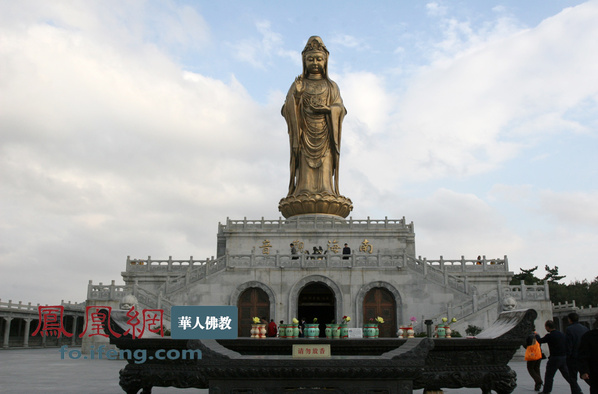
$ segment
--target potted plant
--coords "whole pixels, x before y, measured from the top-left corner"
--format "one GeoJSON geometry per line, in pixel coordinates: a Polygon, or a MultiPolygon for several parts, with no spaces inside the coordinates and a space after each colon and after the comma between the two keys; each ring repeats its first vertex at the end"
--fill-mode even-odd
{"type": "Polygon", "coordinates": [[[253,317],[252,320],[251,337],[252,338],[266,338],[266,332],[267,334],[266,326],[259,317],[253,317]]]}
{"type": "Polygon", "coordinates": [[[350,316],[345,316],[347,315],[343,316],[342,322],[339,328],[340,328],[340,338],[344,339],[348,338],[348,323],[351,319],[350,316]]]}
{"type": "Polygon", "coordinates": [[[379,327],[378,329],[379,324],[383,324],[384,322],[383,318],[379,316],[378,317],[369,319],[368,323],[365,324],[364,331],[364,337],[367,338],[378,338],[379,332],[379,327]]]}
{"type": "Polygon", "coordinates": [[[411,322],[409,328],[408,326],[407,334],[407,338],[414,338],[414,329],[413,327],[414,325],[417,321],[415,316],[412,316],[410,319],[411,322]]]}
{"type": "Polygon", "coordinates": [[[306,324],[305,325],[305,338],[311,338],[311,339],[320,337],[319,336],[320,330],[319,328],[318,319],[314,317],[313,322],[314,323],[306,324]]]}
{"type": "Polygon", "coordinates": [[[453,317],[448,323],[444,322],[446,323],[444,329],[445,327],[446,338],[451,338],[452,332],[450,325],[453,323],[457,322],[457,319],[453,317]]]}

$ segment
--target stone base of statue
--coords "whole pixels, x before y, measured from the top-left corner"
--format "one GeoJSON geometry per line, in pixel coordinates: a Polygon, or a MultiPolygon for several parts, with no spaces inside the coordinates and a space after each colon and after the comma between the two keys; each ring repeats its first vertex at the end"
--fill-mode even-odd
{"type": "Polygon", "coordinates": [[[352,201],[344,196],[337,196],[329,194],[306,194],[295,196],[289,196],[280,200],[279,205],[279,210],[285,218],[299,215],[312,214],[325,214],[339,216],[343,218],[347,217],[353,208],[352,201]]]}

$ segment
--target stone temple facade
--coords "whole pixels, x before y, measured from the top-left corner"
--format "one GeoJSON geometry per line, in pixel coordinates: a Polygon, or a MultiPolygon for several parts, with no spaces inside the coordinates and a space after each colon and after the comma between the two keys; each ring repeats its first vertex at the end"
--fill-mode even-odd
{"type": "MultiPolygon", "coordinates": [[[[315,214],[272,220],[228,220],[218,225],[217,256],[206,260],[183,260],[143,258],[128,258],[122,275],[125,285],[89,283],[87,305],[109,305],[117,307],[123,295],[132,294],[137,297],[139,308],[162,308],[167,319],[171,305],[237,305],[239,312],[239,336],[249,336],[251,317],[256,316],[287,322],[294,318],[305,318],[308,323],[316,317],[321,324],[340,321],[344,315],[351,317],[350,327],[361,327],[369,318],[380,316],[386,321],[380,327],[381,337],[395,336],[400,326],[409,324],[412,316],[416,318],[415,331],[425,332],[424,320],[431,320],[438,325],[443,317],[458,319],[451,327],[464,335],[466,326],[488,327],[503,309],[535,308],[539,314],[538,321],[542,322],[553,317],[547,285],[508,285],[513,274],[509,269],[507,258],[443,259],[430,260],[416,256],[414,224],[402,219],[344,219],[333,215],[315,214]],[[342,254],[345,242],[351,249],[351,254],[342,254]],[[323,249],[321,254],[313,254],[314,247],[323,249]],[[297,253],[291,254],[290,243],[295,245],[297,253]]],[[[540,332],[543,325],[535,324],[540,332]]]]}

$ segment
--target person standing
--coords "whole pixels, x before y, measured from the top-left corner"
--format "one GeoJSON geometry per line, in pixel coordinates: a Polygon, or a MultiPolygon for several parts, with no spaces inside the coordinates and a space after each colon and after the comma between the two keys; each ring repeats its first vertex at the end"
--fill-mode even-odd
{"type": "Polygon", "coordinates": [[[581,390],[577,382],[577,377],[579,369],[578,364],[578,356],[581,338],[589,329],[581,324],[579,322],[579,315],[574,312],[568,314],[569,325],[566,329],[567,349],[567,365],[572,382],[581,390]]]}
{"type": "Polygon", "coordinates": [[[598,394],[598,315],[596,315],[596,320],[594,324],[594,329],[590,330],[583,335],[580,341],[578,360],[579,370],[581,378],[587,382],[590,386],[590,394],[598,394]]]}
{"type": "Polygon", "coordinates": [[[278,332],[276,323],[275,323],[273,319],[272,318],[270,322],[268,325],[268,337],[276,337],[278,332]]]}
{"type": "Polygon", "coordinates": [[[290,246],[291,251],[292,259],[298,259],[297,252],[297,248],[295,247],[293,243],[291,243],[290,246]]]}
{"type": "Polygon", "coordinates": [[[306,322],[304,317],[302,317],[299,326],[299,337],[304,337],[305,335],[305,326],[306,322]]]}
{"type": "Polygon", "coordinates": [[[548,319],[545,323],[545,328],[548,334],[541,338],[536,333],[536,340],[540,343],[548,343],[550,354],[546,367],[544,382],[544,389],[541,394],[547,394],[551,393],[555,374],[558,369],[570,386],[572,394],[580,394],[581,390],[578,385],[574,384],[570,378],[567,366],[567,350],[565,334],[557,330],[553,321],[548,319]]]}
{"type": "Polygon", "coordinates": [[[543,383],[540,370],[541,363],[543,356],[540,346],[536,339],[536,332],[535,332],[526,338],[526,345],[525,343],[526,351],[525,358],[528,372],[533,379],[535,383],[534,391],[540,391],[542,387],[543,383]]]}
{"type": "Polygon", "coordinates": [[[351,250],[347,243],[345,243],[342,251],[343,257],[344,260],[349,259],[349,257],[351,254],[351,250]]]}

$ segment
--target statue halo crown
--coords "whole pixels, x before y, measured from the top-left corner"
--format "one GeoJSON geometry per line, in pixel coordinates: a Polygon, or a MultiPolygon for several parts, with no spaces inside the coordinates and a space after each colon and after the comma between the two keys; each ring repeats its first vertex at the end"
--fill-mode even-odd
{"type": "Polygon", "coordinates": [[[322,52],[328,55],[329,53],[321,38],[318,36],[313,36],[308,39],[308,40],[307,44],[302,52],[302,54],[304,54],[308,52],[322,52]]]}

